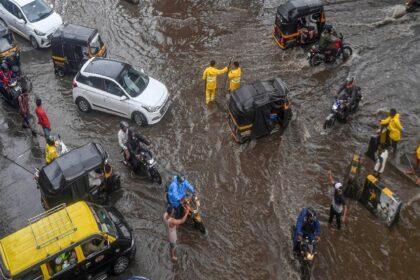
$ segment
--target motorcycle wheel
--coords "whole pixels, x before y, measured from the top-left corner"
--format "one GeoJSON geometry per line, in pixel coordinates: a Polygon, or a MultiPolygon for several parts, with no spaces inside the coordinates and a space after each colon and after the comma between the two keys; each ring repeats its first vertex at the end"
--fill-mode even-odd
{"type": "Polygon", "coordinates": [[[155,182],[160,185],[162,184],[162,179],[160,174],[156,168],[154,167],[152,167],[149,171],[151,177],[153,181],[154,182],[155,182]]]}
{"type": "Polygon", "coordinates": [[[207,232],[207,231],[203,223],[202,222],[194,221],[194,228],[198,230],[203,234],[206,234],[207,232]]]}
{"type": "Polygon", "coordinates": [[[352,50],[349,46],[345,46],[341,51],[340,57],[341,55],[341,60],[344,62],[348,60],[348,59],[352,54],[352,50]]]}
{"type": "Polygon", "coordinates": [[[306,261],[302,261],[301,266],[301,279],[304,280],[310,280],[311,278],[311,268],[310,264],[306,261]]]}
{"type": "Polygon", "coordinates": [[[310,65],[312,66],[316,66],[320,65],[323,61],[322,57],[318,54],[313,55],[310,59],[310,65]]]}

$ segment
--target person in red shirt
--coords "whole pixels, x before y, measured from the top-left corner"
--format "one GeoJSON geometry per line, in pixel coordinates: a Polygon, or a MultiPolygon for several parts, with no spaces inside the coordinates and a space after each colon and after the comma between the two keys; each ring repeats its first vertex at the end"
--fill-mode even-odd
{"type": "Polygon", "coordinates": [[[41,126],[43,130],[45,139],[48,139],[50,135],[51,129],[50,121],[49,120],[47,115],[42,107],[42,103],[41,99],[38,98],[36,101],[36,105],[37,107],[35,110],[35,112],[38,118],[38,122],[41,126]]]}

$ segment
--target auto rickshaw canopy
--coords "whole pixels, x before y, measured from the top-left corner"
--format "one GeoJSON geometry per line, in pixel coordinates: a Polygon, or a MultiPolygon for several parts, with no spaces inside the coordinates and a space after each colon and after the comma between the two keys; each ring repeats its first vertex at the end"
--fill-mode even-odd
{"type": "Polygon", "coordinates": [[[63,155],[57,158],[48,165],[43,167],[40,171],[38,182],[42,192],[51,195],[59,194],[65,191],[71,184],[76,183],[79,178],[83,177],[87,178],[87,173],[103,165],[108,156],[101,145],[96,143],[89,143],[78,148],[74,149],[63,155]]]}
{"type": "Polygon", "coordinates": [[[54,32],[51,38],[51,45],[53,54],[57,50],[57,46],[58,47],[64,44],[69,44],[74,45],[83,46],[87,47],[89,43],[95,36],[98,32],[98,30],[93,28],[77,25],[66,23],[61,26],[54,32]]]}
{"type": "Polygon", "coordinates": [[[290,0],[285,3],[281,5],[277,8],[277,14],[282,16],[287,22],[292,22],[298,18],[306,16],[312,14],[319,13],[323,11],[323,5],[321,0],[290,0]]]}

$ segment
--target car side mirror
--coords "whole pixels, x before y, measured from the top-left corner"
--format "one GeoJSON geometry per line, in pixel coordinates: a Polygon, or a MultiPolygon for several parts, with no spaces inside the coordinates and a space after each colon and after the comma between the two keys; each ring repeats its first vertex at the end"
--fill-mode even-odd
{"type": "Polygon", "coordinates": [[[27,22],[23,19],[19,19],[17,20],[19,24],[24,24],[27,22]]]}
{"type": "Polygon", "coordinates": [[[125,95],[123,95],[120,97],[120,101],[123,101],[128,99],[129,98],[125,95]]]}

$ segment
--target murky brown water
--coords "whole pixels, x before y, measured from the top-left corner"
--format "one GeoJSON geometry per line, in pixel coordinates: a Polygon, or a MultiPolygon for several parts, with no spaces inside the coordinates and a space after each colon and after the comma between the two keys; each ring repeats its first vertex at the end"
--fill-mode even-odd
{"type": "MultiPolygon", "coordinates": [[[[153,141],[153,149],[166,177],[176,171],[184,171],[199,190],[209,235],[205,237],[185,226],[179,230],[178,265],[170,262],[165,228],[161,220],[165,208],[163,189],[141,178],[132,178],[121,164],[116,135],[120,118],[99,113],[83,114],[78,111],[71,98],[71,77],[57,79],[54,75],[49,51],[32,50],[28,43],[21,40],[23,70],[33,81],[34,93],[43,99],[55,133],[60,133],[67,145],[73,147],[92,141],[100,142],[109,152],[112,161],[123,177],[124,190],[115,195],[116,205],[129,219],[137,238],[137,256],[126,275],[143,275],[153,279],[298,279],[296,263],[292,261],[289,229],[301,207],[313,205],[321,219],[322,237],[314,273],[315,279],[418,279],[420,272],[419,191],[397,174],[388,171],[385,181],[392,185],[405,204],[402,210],[400,223],[391,229],[387,228],[358,203],[350,202],[350,225],[340,232],[328,229],[327,222],[330,199],[325,172],[330,168],[338,178],[342,178],[353,152],[364,150],[378,118],[391,107],[399,109],[406,132],[400,148],[411,151],[420,137],[419,121],[420,111],[418,90],[420,77],[420,14],[411,14],[395,19],[391,16],[402,0],[325,1],[328,20],[343,34],[356,53],[345,65],[309,68],[305,52],[299,48],[281,51],[271,38],[275,8],[281,1],[246,1],[242,0],[196,1],[180,0],[142,1],[138,7],[122,1],[55,1],[57,9],[67,21],[97,27],[109,48],[109,57],[130,62],[166,84],[173,99],[171,110],[160,124],[139,130],[153,141]],[[205,108],[201,72],[211,59],[216,59],[221,67],[233,56],[242,63],[244,83],[279,76],[290,85],[295,115],[290,126],[283,135],[274,135],[240,147],[233,143],[226,122],[224,94],[218,94],[218,104],[205,108]],[[333,131],[325,133],[321,126],[330,106],[331,94],[349,73],[354,74],[365,95],[360,110],[349,125],[337,125],[333,131]]],[[[1,158],[0,218],[0,234],[4,235],[26,224],[26,219],[42,211],[37,190],[30,174],[1,158]]],[[[0,120],[0,141],[2,152],[30,169],[43,164],[43,139],[32,140],[28,132],[21,129],[19,116],[5,105],[1,105],[0,120]]],[[[372,169],[372,164],[366,159],[364,166],[372,169]]]]}

